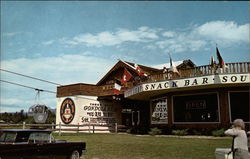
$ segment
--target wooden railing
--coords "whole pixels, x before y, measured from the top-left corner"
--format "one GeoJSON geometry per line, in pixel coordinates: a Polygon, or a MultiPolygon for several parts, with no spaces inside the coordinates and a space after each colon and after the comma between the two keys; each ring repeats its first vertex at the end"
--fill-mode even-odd
{"type": "MultiPolygon", "coordinates": [[[[165,80],[172,79],[185,78],[201,76],[207,75],[218,74],[237,73],[245,73],[250,72],[250,62],[243,62],[239,63],[227,63],[225,67],[221,68],[216,67],[218,66],[212,67],[209,65],[198,66],[193,68],[183,69],[179,69],[179,74],[174,74],[169,72],[165,73],[151,74],[149,77],[136,82],[134,81],[130,82],[132,81],[127,82],[125,86],[122,87],[122,92],[132,87],[145,82],[152,82],[165,80]]],[[[101,91],[99,96],[105,96],[114,95],[114,83],[110,84],[99,86],[101,91]]]]}
{"type": "Polygon", "coordinates": [[[33,128],[42,129],[50,129],[51,131],[58,132],[59,134],[59,135],[63,132],[77,132],[94,133],[107,132],[112,133],[116,133],[120,131],[119,129],[119,125],[116,124],[118,123],[110,124],[72,124],[68,125],[59,123],[60,124],[53,124],[55,123],[49,124],[27,124],[24,122],[21,124],[9,124],[11,123],[0,124],[0,129],[12,128],[21,129],[31,129],[29,128],[35,129],[33,128]]]}
{"type": "Polygon", "coordinates": [[[206,65],[195,67],[196,68],[182,69],[178,70],[179,72],[179,74],[173,74],[169,72],[165,73],[151,75],[149,79],[146,81],[144,82],[148,82],[157,81],[170,79],[183,78],[193,77],[205,75],[218,74],[237,73],[245,73],[250,72],[250,62],[244,62],[242,63],[228,63],[222,68],[215,67],[211,67],[211,65],[206,65]]]}

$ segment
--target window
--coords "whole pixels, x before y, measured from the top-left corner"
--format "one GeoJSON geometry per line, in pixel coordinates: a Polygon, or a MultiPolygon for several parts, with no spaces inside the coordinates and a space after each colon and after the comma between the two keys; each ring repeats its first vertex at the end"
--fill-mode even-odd
{"type": "Polygon", "coordinates": [[[210,94],[189,95],[185,96],[174,96],[173,99],[174,121],[175,122],[219,122],[218,103],[217,95],[216,93],[212,93],[210,94]]]}
{"type": "Polygon", "coordinates": [[[0,142],[14,142],[16,138],[16,133],[4,133],[2,134],[1,134],[0,138],[0,142]]]}
{"type": "Polygon", "coordinates": [[[168,115],[167,100],[166,98],[162,98],[160,99],[152,100],[151,103],[151,124],[167,124],[168,122],[168,115]]]}
{"type": "Polygon", "coordinates": [[[229,95],[230,105],[231,117],[231,121],[235,120],[236,119],[242,119],[246,122],[250,122],[250,101],[249,103],[250,92],[230,92],[229,95]]]}
{"type": "Polygon", "coordinates": [[[35,142],[33,143],[42,142],[51,142],[51,137],[52,137],[49,133],[37,132],[33,132],[35,133],[31,133],[29,138],[29,142],[35,142]]]}

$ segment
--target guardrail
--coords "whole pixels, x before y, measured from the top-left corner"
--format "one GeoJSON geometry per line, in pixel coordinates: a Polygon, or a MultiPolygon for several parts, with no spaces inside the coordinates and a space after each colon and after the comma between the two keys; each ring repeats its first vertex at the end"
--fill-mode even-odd
{"type": "Polygon", "coordinates": [[[46,128],[44,127],[51,129],[51,131],[58,132],[60,136],[62,132],[78,132],[76,133],[82,132],[93,133],[100,132],[106,132],[115,133],[119,132],[117,123],[111,124],[90,124],[92,123],[86,124],[72,124],[68,125],[59,123],[60,124],[53,124],[55,123],[49,124],[27,124],[24,122],[21,124],[12,124],[8,123],[4,124],[0,124],[0,129],[8,127],[15,127],[23,129],[30,128],[46,128]]]}
{"type": "Polygon", "coordinates": [[[217,66],[211,67],[211,65],[207,65],[199,66],[192,68],[183,69],[179,69],[179,74],[177,75],[175,75],[170,72],[154,74],[155,75],[151,75],[149,79],[142,82],[148,82],[164,80],[171,79],[186,78],[191,77],[195,77],[203,75],[219,74],[236,73],[249,73],[250,71],[250,62],[242,62],[238,63],[226,63],[224,68],[218,68],[217,66]]]}

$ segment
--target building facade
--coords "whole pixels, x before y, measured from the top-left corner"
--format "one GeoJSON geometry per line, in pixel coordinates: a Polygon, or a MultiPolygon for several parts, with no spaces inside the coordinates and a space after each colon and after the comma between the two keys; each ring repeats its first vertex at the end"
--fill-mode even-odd
{"type": "Polygon", "coordinates": [[[245,121],[248,129],[250,122],[249,86],[250,82],[250,62],[240,63],[229,63],[224,68],[216,68],[208,65],[204,66],[197,66],[190,60],[185,60],[177,63],[177,67],[178,73],[174,72],[167,63],[165,68],[157,68],[134,64],[129,62],[119,61],[110,70],[98,83],[94,85],[81,83],[57,87],[57,124],[78,125],[96,124],[96,126],[109,124],[118,125],[125,128],[135,128],[139,131],[145,131],[152,127],[160,127],[169,129],[186,128],[208,129],[227,128],[234,119],[240,118],[245,121]],[[113,91],[116,81],[122,81],[121,89],[119,93],[113,91]],[[130,72],[130,79],[126,80],[125,72],[130,72]],[[137,67],[140,68],[139,73],[137,67]]]}

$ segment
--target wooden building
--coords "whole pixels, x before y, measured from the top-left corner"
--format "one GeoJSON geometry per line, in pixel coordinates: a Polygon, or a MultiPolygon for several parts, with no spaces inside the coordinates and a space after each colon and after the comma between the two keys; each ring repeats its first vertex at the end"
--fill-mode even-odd
{"type": "Polygon", "coordinates": [[[250,122],[249,86],[250,82],[250,62],[238,63],[227,63],[225,68],[216,68],[209,65],[201,66],[197,66],[190,60],[185,60],[177,63],[178,73],[174,72],[167,64],[165,68],[155,68],[142,65],[138,65],[141,72],[138,73],[137,65],[129,62],[118,61],[96,85],[81,83],[57,87],[57,123],[72,124],[85,124],[89,123],[102,124],[109,124],[116,123],[127,128],[136,128],[140,131],[146,130],[150,127],[160,127],[169,129],[186,128],[205,128],[214,129],[224,127],[228,127],[233,120],[237,118],[243,119],[246,123],[248,130],[250,122]],[[122,83],[120,93],[114,94],[114,86],[117,81],[122,81],[126,70],[132,78],[122,83]]]}

